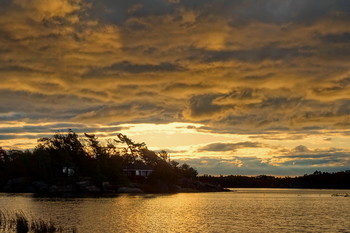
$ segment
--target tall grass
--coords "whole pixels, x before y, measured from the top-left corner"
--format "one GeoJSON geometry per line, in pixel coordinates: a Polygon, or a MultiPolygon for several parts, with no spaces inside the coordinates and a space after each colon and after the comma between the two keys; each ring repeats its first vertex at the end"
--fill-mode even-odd
{"type": "Polygon", "coordinates": [[[30,227],[28,219],[26,217],[23,212],[18,212],[20,213],[15,213],[15,218],[11,221],[14,222],[15,227],[17,232],[20,233],[25,233],[29,232],[29,227],[30,227]]]}
{"type": "Polygon", "coordinates": [[[70,232],[75,233],[77,232],[76,228],[71,228],[73,229],[68,230],[56,225],[51,221],[45,221],[42,219],[32,219],[27,216],[21,211],[17,212],[13,214],[9,213],[10,212],[0,210],[0,232],[5,232],[28,233],[43,233],[66,232],[70,232]]]}

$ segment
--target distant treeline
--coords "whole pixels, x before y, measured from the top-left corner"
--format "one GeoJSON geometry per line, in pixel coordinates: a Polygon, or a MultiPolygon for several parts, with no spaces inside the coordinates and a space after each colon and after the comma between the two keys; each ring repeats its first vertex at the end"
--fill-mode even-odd
{"type": "Polygon", "coordinates": [[[122,186],[126,186],[135,181],[125,173],[125,169],[131,166],[136,167],[146,167],[152,171],[148,178],[141,180],[145,177],[138,177],[137,183],[147,183],[150,190],[167,192],[169,188],[179,184],[183,179],[193,179],[197,177],[197,171],[193,168],[186,164],[180,165],[177,161],[170,160],[166,151],[156,152],[148,149],[145,143],[136,143],[126,136],[122,134],[118,134],[118,139],[108,140],[101,142],[95,135],[87,134],[83,137],[78,136],[75,132],[71,131],[67,133],[58,133],[49,138],[40,138],[36,147],[32,150],[5,150],[0,147],[0,191],[6,191],[6,186],[11,191],[25,191],[29,188],[23,188],[23,183],[37,184],[38,182],[43,186],[47,184],[52,185],[69,185],[88,180],[98,187],[107,182],[114,185],[122,186]]]}
{"type": "Polygon", "coordinates": [[[349,170],[331,173],[326,172],[316,171],[312,174],[295,177],[278,177],[263,175],[255,176],[253,177],[237,175],[233,175],[214,177],[216,176],[205,175],[198,178],[204,182],[208,182],[220,184],[222,187],[229,188],[308,188],[331,189],[350,189],[350,169],[349,170]]]}

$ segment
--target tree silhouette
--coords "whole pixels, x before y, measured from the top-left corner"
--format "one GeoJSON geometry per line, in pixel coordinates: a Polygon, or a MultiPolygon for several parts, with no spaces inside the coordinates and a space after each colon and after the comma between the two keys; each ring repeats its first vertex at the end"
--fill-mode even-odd
{"type": "Polygon", "coordinates": [[[7,153],[1,146],[0,148],[0,162],[5,162],[8,158],[7,153]]]}
{"type": "Polygon", "coordinates": [[[195,178],[197,171],[186,164],[179,166],[179,163],[170,160],[170,157],[166,151],[162,151],[158,153],[148,149],[145,143],[137,143],[133,141],[124,134],[118,134],[118,139],[101,141],[96,135],[85,133],[83,139],[70,129],[66,134],[62,133],[57,133],[51,137],[43,138],[39,139],[37,144],[33,151],[24,151],[14,150],[6,151],[0,148],[0,189],[8,180],[16,178],[28,178],[28,180],[40,180],[52,183],[71,184],[87,177],[97,184],[107,181],[120,185],[128,182],[123,169],[130,165],[145,167],[153,171],[148,179],[141,179],[137,182],[141,182],[152,187],[168,187],[164,189],[153,188],[153,191],[161,190],[165,191],[175,184],[179,184],[182,178],[191,179],[195,178]],[[74,170],[74,175],[68,175],[64,172],[68,169],[74,170]]]}
{"type": "Polygon", "coordinates": [[[136,143],[134,142],[125,135],[124,135],[120,133],[116,136],[118,136],[119,140],[115,140],[115,142],[120,144],[124,144],[127,146],[122,149],[122,155],[124,159],[126,164],[132,164],[136,162],[140,157],[142,153],[141,151],[142,149],[146,149],[146,146],[144,142],[140,143],[136,143]]]}

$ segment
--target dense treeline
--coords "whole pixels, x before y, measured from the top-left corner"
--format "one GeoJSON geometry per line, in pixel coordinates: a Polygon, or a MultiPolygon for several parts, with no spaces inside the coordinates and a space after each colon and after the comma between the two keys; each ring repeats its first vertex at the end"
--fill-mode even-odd
{"type": "Polygon", "coordinates": [[[350,189],[350,169],[345,171],[331,173],[316,171],[312,174],[295,177],[278,177],[263,175],[252,177],[236,175],[222,176],[216,177],[207,175],[199,177],[200,180],[204,182],[214,182],[219,184],[227,188],[309,188],[332,189],[350,189]]]}
{"type": "Polygon", "coordinates": [[[172,161],[168,158],[168,154],[164,151],[157,153],[148,149],[145,143],[136,143],[123,134],[118,134],[118,140],[108,140],[104,142],[99,141],[95,135],[85,133],[85,137],[80,137],[75,133],[70,131],[66,134],[59,133],[50,138],[40,138],[34,150],[12,150],[6,151],[0,148],[0,190],[4,188],[9,182],[20,178],[31,181],[40,181],[49,184],[71,184],[89,178],[95,185],[100,185],[105,182],[121,186],[130,184],[133,180],[124,173],[123,168],[131,165],[136,166],[146,166],[153,171],[147,179],[142,180],[137,180],[138,183],[147,183],[150,188],[160,186],[166,186],[165,191],[167,191],[171,185],[177,185],[185,179],[195,179],[198,171],[186,164],[179,165],[176,161],[172,161]]]}

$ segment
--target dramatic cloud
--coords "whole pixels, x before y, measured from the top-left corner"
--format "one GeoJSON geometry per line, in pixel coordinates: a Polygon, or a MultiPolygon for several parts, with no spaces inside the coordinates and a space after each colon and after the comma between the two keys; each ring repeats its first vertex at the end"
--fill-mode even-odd
{"type": "Polygon", "coordinates": [[[239,143],[213,143],[205,146],[201,148],[199,148],[199,151],[235,151],[240,148],[254,148],[263,146],[259,143],[255,142],[241,142],[239,143]]]}
{"type": "MultiPolygon", "coordinates": [[[[117,132],[121,124],[162,124],[168,126],[175,122],[191,125],[196,124],[191,133],[193,145],[181,149],[169,147],[172,151],[185,151],[183,157],[202,157],[211,152],[236,152],[258,154],[262,150],[272,150],[264,154],[265,158],[281,158],[269,170],[282,165],[282,155],[266,145],[273,143],[274,148],[283,147],[289,150],[310,139],[306,145],[313,154],[317,150],[326,150],[325,146],[343,149],[344,154],[349,148],[350,112],[350,4],[348,0],[284,0],[220,0],[216,1],[202,0],[132,0],[128,1],[112,0],[6,0],[0,2],[0,136],[1,146],[8,148],[32,146],[35,138],[63,128],[54,126],[60,123],[81,132],[86,131],[103,132],[97,128],[111,128],[110,135],[117,132]],[[53,128],[41,128],[37,128],[41,123],[53,128]]],[[[320,165],[332,167],[347,163],[332,161],[338,157],[338,152],[320,158],[320,165]]],[[[303,161],[301,157],[292,159],[284,157],[285,163],[303,161]]],[[[162,147],[153,140],[154,148],[162,147]]],[[[159,142],[165,137],[157,134],[159,142]]],[[[141,129],[135,136],[144,134],[141,129]]]]}
{"type": "MultiPolygon", "coordinates": [[[[270,158],[264,158],[253,156],[233,156],[230,158],[220,158],[206,157],[185,159],[181,159],[181,161],[191,164],[198,168],[199,172],[202,174],[238,174],[257,175],[261,174],[286,175],[300,175],[302,172],[307,173],[311,173],[317,170],[326,170],[332,172],[332,171],[343,170],[350,166],[350,150],[345,150],[337,148],[319,149],[310,149],[301,145],[289,150],[279,149],[281,150],[274,152],[276,155],[270,158]],[[282,153],[284,155],[278,155],[282,153]]],[[[217,151],[231,150],[232,149],[227,147],[233,147],[244,144],[243,146],[238,146],[240,148],[247,147],[260,147],[260,145],[255,145],[252,143],[221,144],[217,143],[217,144],[208,145],[208,150],[217,151]]]]}
{"type": "Polygon", "coordinates": [[[334,166],[341,167],[350,167],[350,150],[346,150],[339,148],[316,149],[310,150],[306,146],[300,145],[289,151],[283,151],[283,155],[273,158],[270,162],[276,165],[293,166],[304,167],[302,166],[321,167],[330,167],[334,166]]]}

